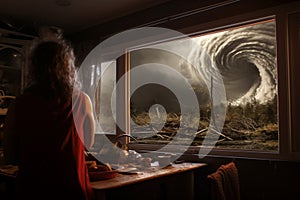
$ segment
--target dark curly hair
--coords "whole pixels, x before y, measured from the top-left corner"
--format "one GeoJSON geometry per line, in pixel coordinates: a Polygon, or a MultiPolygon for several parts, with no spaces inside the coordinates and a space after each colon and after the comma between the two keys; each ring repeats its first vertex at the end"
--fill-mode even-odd
{"type": "Polygon", "coordinates": [[[66,41],[62,40],[50,40],[48,41],[39,41],[33,48],[30,57],[30,68],[31,66],[30,78],[34,85],[42,89],[42,92],[46,98],[58,98],[59,101],[70,100],[72,97],[73,92],[79,91],[81,85],[77,78],[77,74],[75,66],[75,58],[72,47],[66,41]]]}

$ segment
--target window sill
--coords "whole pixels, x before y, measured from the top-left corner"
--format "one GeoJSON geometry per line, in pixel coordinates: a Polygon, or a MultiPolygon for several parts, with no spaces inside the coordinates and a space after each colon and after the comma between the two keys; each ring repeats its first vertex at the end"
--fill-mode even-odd
{"type": "Polygon", "coordinates": [[[185,157],[185,161],[196,160],[200,160],[205,157],[210,157],[235,158],[251,159],[262,160],[287,161],[300,161],[300,158],[298,154],[285,154],[277,152],[271,151],[270,152],[266,151],[255,151],[247,150],[227,149],[215,148],[211,149],[207,148],[206,149],[202,147],[202,152],[209,152],[206,154],[199,154],[200,147],[195,146],[186,148],[188,147],[174,145],[170,145],[166,148],[165,146],[152,144],[128,144],[128,148],[136,151],[140,153],[156,153],[160,154],[161,153],[176,154],[179,156],[185,157]],[[183,152],[184,148],[187,150],[183,152]],[[162,147],[164,148],[162,152],[162,147]]]}

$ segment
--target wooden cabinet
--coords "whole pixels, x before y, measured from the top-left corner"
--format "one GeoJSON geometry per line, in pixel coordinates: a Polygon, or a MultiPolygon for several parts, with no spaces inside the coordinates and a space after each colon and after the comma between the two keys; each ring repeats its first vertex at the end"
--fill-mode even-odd
{"type": "Polygon", "coordinates": [[[28,48],[30,43],[35,37],[9,30],[0,29],[0,149],[2,145],[3,131],[2,129],[4,121],[8,108],[9,103],[18,95],[21,94],[26,82],[25,70],[27,65],[27,59],[28,48]]]}

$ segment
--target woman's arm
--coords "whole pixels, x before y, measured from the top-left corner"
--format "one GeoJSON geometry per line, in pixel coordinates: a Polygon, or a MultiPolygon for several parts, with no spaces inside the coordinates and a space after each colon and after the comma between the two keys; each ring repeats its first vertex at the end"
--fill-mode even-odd
{"type": "Polygon", "coordinates": [[[87,114],[85,119],[84,120],[84,143],[86,147],[88,149],[92,147],[94,143],[95,128],[95,124],[93,110],[92,103],[88,95],[84,93],[85,105],[85,109],[87,114]]]}

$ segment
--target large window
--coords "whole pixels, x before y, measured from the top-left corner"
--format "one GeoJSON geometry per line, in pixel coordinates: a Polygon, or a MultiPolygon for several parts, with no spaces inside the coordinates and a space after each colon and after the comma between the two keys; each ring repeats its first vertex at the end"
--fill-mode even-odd
{"type": "Polygon", "coordinates": [[[101,59],[92,65],[88,64],[84,71],[90,77],[84,79],[87,90],[93,101],[96,123],[96,143],[98,146],[106,135],[114,136],[125,133],[133,137],[127,140],[132,148],[147,150],[165,148],[174,151],[180,147],[198,152],[200,148],[217,149],[235,151],[262,152],[278,154],[280,149],[278,100],[276,22],[274,18],[231,26],[217,31],[191,34],[187,37],[172,38],[163,42],[152,42],[126,48],[127,52],[125,56],[111,60],[101,59]]]}
{"type": "Polygon", "coordinates": [[[168,151],[189,156],[200,155],[228,156],[250,158],[299,160],[300,153],[297,120],[299,95],[297,91],[299,70],[299,10],[296,3],[283,6],[278,6],[242,13],[222,14],[220,18],[211,18],[204,12],[172,18],[157,22],[151,28],[145,27],[125,31],[108,38],[100,43],[83,63],[83,80],[93,101],[97,123],[97,133],[96,144],[100,143],[107,136],[112,142],[117,135],[126,133],[132,137],[125,137],[129,148],[142,152],[168,151]],[[169,27],[158,32],[152,28],[169,27]],[[181,34],[177,35],[171,31],[176,31],[181,34]]]}
{"type": "Polygon", "coordinates": [[[145,84],[138,88],[133,87],[134,82],[144,78],[142,73],[131,73],[130,78],[131,87],[130,106],[130,112],[131,122],[130,126],[131,134],[137,140],[131,140],[131,144],[167,145],[174,140],[179,140],[171,144],[182,145],[189,145],[197,147],[212,145],[216,148],[227,149],[234,149],[269,152],[279,152],[279,135],[278,122],[277,93],[276,24],[274,19],[270,19],[209,33],[192,35],[192,44],[181,40],[176,40],[159,44],[141,47],[129,51],[130,71],[144,67],[146,75],[162,81],[145,84]],[[186,90],[191,90],[197,98],[197,105],[187,101],[181,103],[177,96],[185,95],[186,90]],[[225,91],[222,102],[215,102],[220,100],[220,94],[217,90],[218,84],[223,84],[225,91]],[[225,122],[216,128],[215,121],[221,120],[219,115],[224,115],[221,119],[225,122]],[[222,82],[215,80],[214,70],[218,71],[219,78],[222,82]],[[188,61],[180,55],[188,55],[188,61]]]}

